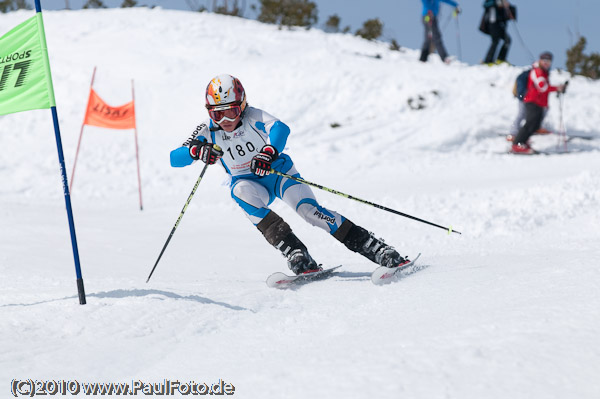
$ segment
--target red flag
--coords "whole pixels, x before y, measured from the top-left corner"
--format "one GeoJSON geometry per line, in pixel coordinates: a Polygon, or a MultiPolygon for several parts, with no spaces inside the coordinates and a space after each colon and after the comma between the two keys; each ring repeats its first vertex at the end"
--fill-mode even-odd
{"type": "Polygon", "coordinates": [[[84,123],[85,125],[89,125],[114,129],[132,129],[136,127],[135,118],[135,112],[134,101],[125,104],[117,107],[110,106],[103,101],[94,90],[95,89],[91,88],[84,123]]]}

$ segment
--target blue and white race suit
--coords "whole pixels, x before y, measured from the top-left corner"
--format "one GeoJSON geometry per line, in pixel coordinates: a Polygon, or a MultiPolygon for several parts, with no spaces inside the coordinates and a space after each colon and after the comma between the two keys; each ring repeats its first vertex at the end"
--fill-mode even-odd
{"type": "Polygon", "coordinates": [[[271,166],[275,170],[296,177],[300,177],[291,158],[283,152],[290,132],[289,127],[273,116],[262,110],[248,106],[242,116],[241,124],[232,132],[226,132],[209,119],[198,125],[191,135],[181,147],[171,152],[171,166],[176,167],[188,166],[194,162],[189,153],[190,142],[194,138],[219,145],[224,152],[221,163],[225,170],[231,177],[231,195],[255,226],[271,211],[268,207],[276,198],[280,198],[291,207],[307,222],[332,234],[336,232],[345,219],[342,215],[327,209],[319,205],[310,187],[304,184],[273,174],[263,177],[256,176],[250,170],[251,159],[267,144],[274,146],[280,154],[271,166]]]}

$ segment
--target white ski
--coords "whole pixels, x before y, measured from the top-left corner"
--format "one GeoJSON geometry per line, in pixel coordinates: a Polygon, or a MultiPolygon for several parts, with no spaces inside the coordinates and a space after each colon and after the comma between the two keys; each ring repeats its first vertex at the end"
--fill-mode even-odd
{"type": "Polygon", "coordinates": [[[321,280],[332,276],[334,270],[338,269],[341,265],[335,267],[311,273],[291,276],[281,272],[274,273],[267,278],[266,282],[268,287],[283,289],[307,283],[312,281],[321,280]]]}
{"type": "Polygon", "coordinates": [[[396,268],[390,268],[381,266],[374,270],[371,276],[371,280],[373,284],[377,285],[381,285],[390,283],[394,281],[397,281],[401,271],[405,270],[415,264],[416,260],[420,257],[421,253],[419,253],[411,262],[396,268]]]}

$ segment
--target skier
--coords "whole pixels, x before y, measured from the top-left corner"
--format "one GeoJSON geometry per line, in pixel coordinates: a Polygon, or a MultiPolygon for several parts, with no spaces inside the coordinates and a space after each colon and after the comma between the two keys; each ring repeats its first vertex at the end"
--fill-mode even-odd
{"type": "Polygon", "coordinates": [[[485,0],[483,6],[485,10],[483,18],[487,33],[490,35],[492,40],[484,61],[487,64],[499,64],[505,62],[511,42],[511,37],[506,33],[507,21],[514,18],[510,10],[510,3],[506,0],[485,0]],[[501,39],[504,42],[499,52],[496,61],[495,59],[496,51],[501,39]]]}
{"type": "Polygon", "coordinates": [[[425,37],[421,52],[420,61],[426,62],[430,52],[432,41],[439,55],[443,61],[447,63],[450,61],[446,50],[442,41],[441,33],[438,26],[437,16],[439,12],[440,1],[453,6],[457,14],[461,11],[458,3],[452,0],[422,0],[423,6],[422,16],[425,29],[425,37]]]}
{"type": "Polygon", "coordinates": [[[549,93],[557,91],[561,93],[565,93],[566,85],[552,86],[549,83],[549,71],[551,67],[553,57],[552,53],[546,51],[541,54],[537,67],[532,68],[529,77],[527,91],[523,101],[525,105],[525,125],[520,128],[515,138],[513,139],[512,152],[518,154],[531,154],[535,153],[528,143],[529,139],[534,132],[540,128],[542,120],[548,107],[548,97],[549,93]]]}
{"type": "Polygon", "coordinates": [[[171,166],[176,167],[188,166],[198,159],[210,166],[219,161],[231,178],[230,184],[231,195],[248,218],[264,236],[268,243],[278,249],[287,260],[288,267],[295,275],[320,271],[321,267],[310,255],[306,247],[295,235],[288,224],[268,206],[277,198],[282,200],[307,222],[326,231],[352,251],[359,253],[379,265],[392,268],[410,263],[391,246],[340,214],[319,205],[311,189],[306,185],[270,173],[271,169],[300,178],[291,158],[283,152],[290,132],[288,126],[265,111],[248,105],[244,88],[238,79],[225,73],[212,79],[207,86],[205,96],[207,110],[210,118],[199,125],[181,147],[171,152],[171,166]]]}
{"type": "MultiPolygon", "coordinates": [[[[518,100],[518,113],[516,118],[511,126],[507,140],[512,142],[518,133],[519,129],[525,121],[525,114],[526,116],[524,99],[527,92],[527,87],[531,70],[533,68],[539,67],[539,63],[537,61],[533,63],[531,68],[524,71],[517,77],[513,90],[513,94],[518,100]]],[[[540,127],[534,134],[548,134],[550,131],[542,127],[540,127]]],[[[546,107],[543,114],[541,124],[546,116],[548,110],[546,107]]]]}

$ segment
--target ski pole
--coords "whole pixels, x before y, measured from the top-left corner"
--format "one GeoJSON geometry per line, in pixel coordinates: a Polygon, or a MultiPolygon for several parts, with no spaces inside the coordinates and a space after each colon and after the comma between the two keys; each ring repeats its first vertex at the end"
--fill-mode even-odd
{"type": "Polygon", "coordinates": [[[462,51],[461,46],[460,29],[459,24],[458,13],[455,11],[454,10],[454,14],[456,22],[456,26],[457,32],[456,31],[457,43],[457,47],[458,51],[459,61],[462,61],[462,51]]]}
{"type": "Polygon", "coordinates": [[[328,192],[372,206],[376,208],[418,221],[426,224],[440,228],[444,230],[448,231],[448,234],[452,233],[463,234],[460,232],[452,229],[452,227],[445,227],[419,218],[397,211],[393,209],[364,200],[338,191],[333,189],[328,188],[318,184],[310,182],[301,178],[296,177],[271,169],[270,173],[278,175],[298,182],[304,184],[315,187],[328,192]]]}
{"type": "Polygon", "coordinates": [[[525,43],[520,33],[516,20],[512,16],[511,18],[514,22],[513,26],[517,35],[518,38],[523,48],[528,52],[530,57],[532,61],[536,59],[535,58],[533,54],[529,49],[525,43]]]}
{"type": "MultiPolygon", "coordinates": [[[[205,164],[183,208],[161,251],[147,279],[146,283],[148,283],[158,264],[164,252],[175,232],[182,218],[194,195],[203,177],[208,166],[208,164],[205,164]]],[[[217,149],[219,149],[218,145],[213,146],[217,149]]]]}
{"type": "Polygon", "coordinates": [[[564,123],[563,113],[564,97],[569,81],[567,80],[565,83],[565,88],[563,92],[556,92],[559,100],[559,141],[557,147],[557,149],[560,145],[560,141],[562,137],[565,152],[568,151],[567,144],[568,139],[566,133],[566,127],[564,123]]]}

